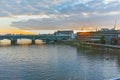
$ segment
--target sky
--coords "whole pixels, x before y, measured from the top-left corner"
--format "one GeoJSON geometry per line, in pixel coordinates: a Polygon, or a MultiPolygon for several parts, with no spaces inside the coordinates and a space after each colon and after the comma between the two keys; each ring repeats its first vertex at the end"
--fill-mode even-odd
{"type": "Polygon", "coordinates": [[[117,20],[117,26],[119,29],[120,22],[120,18],[119,20],[120,14],[120,0],[0,0],[0,31],[4,31],[3,30],[7,32],[7,30],[13,30],[13,32],[16,30],[66,30],[73,29],[71,30],[87,29],[91,30],[103,27],[104,28],[113,28],[114,24],[115,24],[115,20],[117,20]]]}

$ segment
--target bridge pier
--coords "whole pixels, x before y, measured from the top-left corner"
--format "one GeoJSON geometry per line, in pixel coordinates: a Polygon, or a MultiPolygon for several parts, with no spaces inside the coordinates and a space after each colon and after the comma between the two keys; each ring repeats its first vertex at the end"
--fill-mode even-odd
{"type": "Polygon", "coordinates": [[[47,43],[45,44],[47,44],[51,43],[50,42],[49,38],[48,40],[47,38],[45,42],[47,43]]]}
{"type": "Polygon", "coordinates": [[[11,45],[16,45],[17,44],[17,40],[11,40],[11,45]]]}
{"type": "Polygon", "coordinates": [[[31,44],[35,44],[35,39],[32,39],[31,42],[31,44]]]}

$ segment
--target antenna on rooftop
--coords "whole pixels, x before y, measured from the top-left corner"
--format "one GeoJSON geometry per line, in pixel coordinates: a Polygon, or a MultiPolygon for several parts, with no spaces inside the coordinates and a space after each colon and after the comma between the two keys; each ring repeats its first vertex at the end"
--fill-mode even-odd
{"type": "Polygon", "coordinates": [[[117,20],[117,16],[115,19],[114,29],[113,27],[114,31],[115,30],[117,26],[116,27],[117,20]]]}
{"type": "Polygon", "coordinates": [[[84,24],[81,29],[82,33],[84,30],[85,24],[84,24]]]}

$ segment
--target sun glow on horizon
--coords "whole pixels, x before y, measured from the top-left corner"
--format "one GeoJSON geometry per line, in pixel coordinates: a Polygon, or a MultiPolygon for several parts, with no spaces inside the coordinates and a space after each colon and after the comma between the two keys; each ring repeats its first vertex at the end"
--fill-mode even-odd
{"type": "Polygon", "coordinates": [[[0,29],[0,34],[3,34],[1,35],[6,34],[35,34],[35,33],[28,31],[19,29],[13,28],[9,28],[7,29],[0,29]]]}

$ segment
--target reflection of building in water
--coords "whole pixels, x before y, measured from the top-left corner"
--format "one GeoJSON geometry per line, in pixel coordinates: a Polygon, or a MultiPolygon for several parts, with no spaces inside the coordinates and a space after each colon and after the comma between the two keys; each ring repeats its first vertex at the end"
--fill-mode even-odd
{"type": "Polygon", "coordinates": [[[119,70],[120,73],[120,56],[119,52],[120,54],[120,50],[118,49],[110,49],[98,48],[94,49],[82,48],[77,48],[77,53],[78,57],[77,55],[78,59],[82,59],[89,62],[90,60],[91,62],[91,63],[97,60],[102,62],[107,65],[103,65],[108,67],[106,69],[110,68],[110,70],[113,66],[115,69],[115,67],[119,68],[119,69],[116,70],[119,70]]]}
{"type": "Polygon", "coordinates": [[[116,63],[119,68],[120,71],[120,55],[118,56],[116,56],[116,63]]]}

